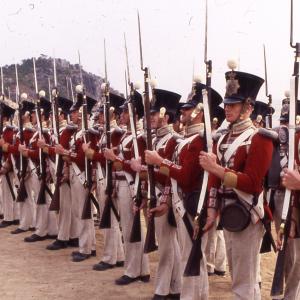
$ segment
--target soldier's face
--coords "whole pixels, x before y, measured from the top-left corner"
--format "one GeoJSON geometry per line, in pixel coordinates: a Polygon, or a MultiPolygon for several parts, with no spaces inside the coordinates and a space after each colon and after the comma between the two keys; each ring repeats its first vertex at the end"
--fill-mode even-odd
{"type": "Polygon", "coordinates": [[[76,111],[71,112],[71,119],[73,123],[77,124],[79,120],[79,111],[76,110],[76,111]]]}
{"type": "Polygon", "coordinates": [[[151,113],[150,117],[151,127],[152,129],[156,129],[159,128],[160,124],[159,112],[154,112],[156,113],[151,113]]]}
{"type": "Polygon", "coordinates": [[[194,108],[190,108],[192,109],[181,109],[181,113],[180,120],[183,125],[185,125],[189,123],[191,119],[191,116],[193,112],[194,108]]]}
{"type": "Polygon", "coordinates": [[[226,121],[227,121],[230,123],[232,123],[238,120],[240,117],[242,110],[243,104],[241,103],[235,103],[233,104],[225,104],[224,108],[225,112],[226,121]]]}
{"type": "Polygon", "coordinates": [[[36,114],[34,111],[31,115],[31,121],[34,126],[37,122],[37,119],[36,114]]]}
{"type": "Polygon", "coordinates": [[[128,111],[122,111],[121,115],[120,116],[120,123],[123,125],[129,125],[130,122],[129,113],[128,111]]]}

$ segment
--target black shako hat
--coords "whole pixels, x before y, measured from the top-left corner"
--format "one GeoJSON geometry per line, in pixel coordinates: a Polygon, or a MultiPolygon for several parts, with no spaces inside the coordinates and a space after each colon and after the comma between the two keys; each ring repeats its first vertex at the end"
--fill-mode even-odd
{"type": "Polygon", "coordinates": [[[2,111],[2,116],[8,118],[14,117],[13,116],[17,108],[17,104],[14,102],[10,100],[6,99],[2,100],[0,100],[0,103],[2,111]]]}
{"type": "MultiPolygon", "coordinates": [[[[83,94],[81,93],[77,93],[77,98],[75,103],[71,106],[70,111],[71,112],[75,111],[80,109],[80,108],[83,104],[83,94]]],[[[87,95],[86,94],[87,106],[87,110],[88,114],[91,114],[92,110],[94,106],[97,102],[98,101],[91,96],[87,95]]]]}
{"type": "MultiPolygon", "coordinates": [[[[136,114],[138,115],[138,119],[140,119],[144,116],[144,112],[143,99],[141,94],[135,90],[133,94],[133,95],[130,96],[130,100],[131,100],[135,109],[136,114]]],[[[120,107],[121,110],[128,110],[128,100],[125,101],[120,107]]]]}
{"type": "Polygon", "coordinates": [[[122,110],[122,108],[121,108],[126,101],[127,100],[123,97],[119,95],[112,93],[110,93],[109,96],[110,105],[110,109],[114,108],[114,113],[119,114],[117,115],[121,114],[122,110]]]}
{"type": "Polygon", "coordinates": [[[264,79],[252,74],[233,70],[225,73],[226,83],[226,91],[224,99],[224,104],[228,104],[241,103],[245,102],[248,99],[253,106],[261,86],[264,82],[264,79]]]}
{"type": "Polygon", "coordinates": [[[72,107],[73,103],[73,101],[69,99],[59,95],[57,100],[58,108],[66,115],[70,114],[70,108],[72,107]]]}
{"type": "MultiPolygon", "coordinates": [[[[225,116],[224,109],[219,106],[223,101],[222,97],[217,91],[212,88],[211,89],[211,108],[210,115],[211,119],[215,118],[219,118],[218,119],[219,124],[221,124],[225,118],[225,116]]],[[[195,108],[199,103],[203,103],[203,97],[202,90],[204,89],[208,89],[206,85],[200,82],[195,82],[193,86],[193,92],[190,96],[186,103],[182,105],[181,109],[188,109],[195,108]]]]}
{"type": "Polygon", "coordinates": [[[173,123],[175,119],[179,101],[181,97],[181,95],[177,94],[177,93],[161,89],[153,88],[152,91],[152,99],[151,104],[150,113],[160,112],[160,109],[164,107],[167,111],[165,113],[169,115],[169,123],[173,123]]]}
{"type": "Polygon", "coordinates": [[[274,114],[275,110],[273,107],[269,107],[269,105],[268,104],[261,101],[255,101],[254,108],[254,109],[250,117],[253,120],[257,120],[257,117],[260,116],[261,116],[263,121],[264,121],[266,116],[271,112],[272,116],[274,114]]]}

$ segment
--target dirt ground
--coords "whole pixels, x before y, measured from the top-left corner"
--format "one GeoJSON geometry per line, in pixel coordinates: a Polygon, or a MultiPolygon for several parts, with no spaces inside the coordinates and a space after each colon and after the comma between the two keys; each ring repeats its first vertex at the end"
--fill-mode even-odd
{"type": "MultiPolygon", "coordinates": [[[[92,265],[98,262],[101,256],[101,252],[103,240],[102,234],[97,229],[97,256],[80,263],[71,262],[70,254],[75,248],[70,248],[57,251],[51,251],[45,250],[46,245],[53,241],[47,240],[31,244],[23,242],[24,237],[30,233],[23,233],[16,236],[9,233],[15,228],[13,226],[0,230],[0,300],[18,300],[69,299],[76,300],[87,299],[91,300],[96,299],[151,299],[155,277],[155,271],[157,260],[157,253],[150,254],[151,268],[151,282],[146,284],[139,282],[133,283],[129,286],[121,287],[115,285],[114,280],[122,275],[122,268],[117,268],[103,272],[92,271],[92,265]]],[[[231,299],[229,274],[227,274],[224,278],[217,276],[210,277],[210,299],[218,300],[231,299]]],[[[269,294],[275,261],[275,257],[274,253],[262,255],[262,289],[263,299],[270,299],[269,294]]]]}

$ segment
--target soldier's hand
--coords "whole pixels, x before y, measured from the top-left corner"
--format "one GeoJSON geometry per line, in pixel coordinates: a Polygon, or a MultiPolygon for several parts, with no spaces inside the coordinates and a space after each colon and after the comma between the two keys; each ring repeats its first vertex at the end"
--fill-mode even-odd
{"type": "Polygon", "coordinates": [[[209,172],[210,172],[214,169],[217,164],[216,159],[216,155],[213,153],[209,153],[202,151],[201,150],[199,157],[199,163],[203,169],[209,172]]]}
{"type": "Polygon", "coordinates": [[[141,158],[136,159],[132,158],[130,164],[131,169],[136,172],[139,173],[141,172],[142,166],[141,162],[141,158]]]}
{"type": "Polygon", "coordinates": [[[18,149],[20,153],[23,153],[27,150],[25,145],[19,144],[18,149]]]}
{"type": "Polygon", "coordinates": [[[55,145],[55,153],[59,155],[63,155],[65,152],[65,150],[63,146],[59,144],[57,145],[55,145]]]}
{"type": "Polygon", "coordinates": [[[158,151],[155,151],[145,150],[145,160],[147,164],[151,165],[155,165],[160,166],[163,160],[163,158],[156,152],[158,151]]]}
{"type": "Polygon", "coordinates": [[[207,217],[205,226],[203,227],[203,231],[205,232],[211,229],[213,226],[216,220],[217,214],[217,213],[216,209],[212,208],[208,208],[207,211],[207,217]]]}
{"type": "Polygon", "coordinates": [[[40,138],[42,139],[38,139],[37,144],[38,147],[41,148],[45,147],[46,146],[46,142],[45,142],[44,138],[40,138]]]}
{"type": "Polygon", "coordinates": [[[90,148],[90,142],[88,143],[83,143],[82,145],[82,149],[84,153],[90,148]]]}
{"type": "Polygon", "coordinates": [[[169,205],[168,207],[167,203],[163,203],[158,206],[149,210],[148,217],[150,217],[154,214],[155,217],[160,217],[167,213],[168,211],[169,205]]]}
{"type": "Polygon", "coordinates": [[[108,160],[114,161],[118,158],[117,157],[114,153],[113,149],[111,149],[105,148],[103,154],[104,152],[104,157],[108,160]]]}
{"type": "Polygon", "coordinates": [[[293,190],[300,190],[300,175],[298,171],[299,170],[292,170],[284,169],[284,174],[282,180],[282,184],[287,188],[293,190]]]}
{"type": "Polygon", "coordinates": [[[0,147],[2,147],[3,146],[5,142],[3,138],[0,138],[0,147]]]}

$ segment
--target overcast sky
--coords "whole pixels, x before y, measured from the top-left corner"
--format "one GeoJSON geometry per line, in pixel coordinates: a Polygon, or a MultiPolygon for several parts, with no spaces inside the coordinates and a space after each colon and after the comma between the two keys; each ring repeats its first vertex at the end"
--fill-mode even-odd
{"type": "MultiPolygon", "coordinates": [[[[0,14],[1,53],[0,64],[4,65],[42,54],[64,58],[74,63],[78,62],[77,52],[79,48],[84,69],[99,75],[104,76],[103,42],[106,38],[107,52],[108,76],[112,86],[125,93],[124,71],[125,67],[125,58],[123,33],[126,32],[131,76],[132,81],[143,81],[143,74],[140,70],[137,19],[137,8],[140,12],[144,55],[144,64],[150,67],[151,75],[158,80],[158,87],[180,93],[184,99],[190,91],[192,82],[193,64],[195,73],[204,75],[205,67],[203,62],[204,48],[205,0],[154,0],[150,1],[140,0],[74,0],[70,1],[56,0],[0,0],[1,5],[0,14]]],[[[289,89],[289,80],[293,70],[294,53],[289,44],[290,0],[208,0],[209,5],[208,28],[208,56],[213,62],[212,86],[223,96],[225,85],[224,74],[227,70],[227,59],[234,58],[240,62],[240,70],[264,77],[263,44],[266,45],[268,69],[269,92],[273,95],[274,106],[278,109],[286,89],[289,89]]],[[[295,1],[294,40],[300,42],[300,1],[295,1]]],[[[259,99],[266,101],[264,85],[259,94],[259,99]]]]}

